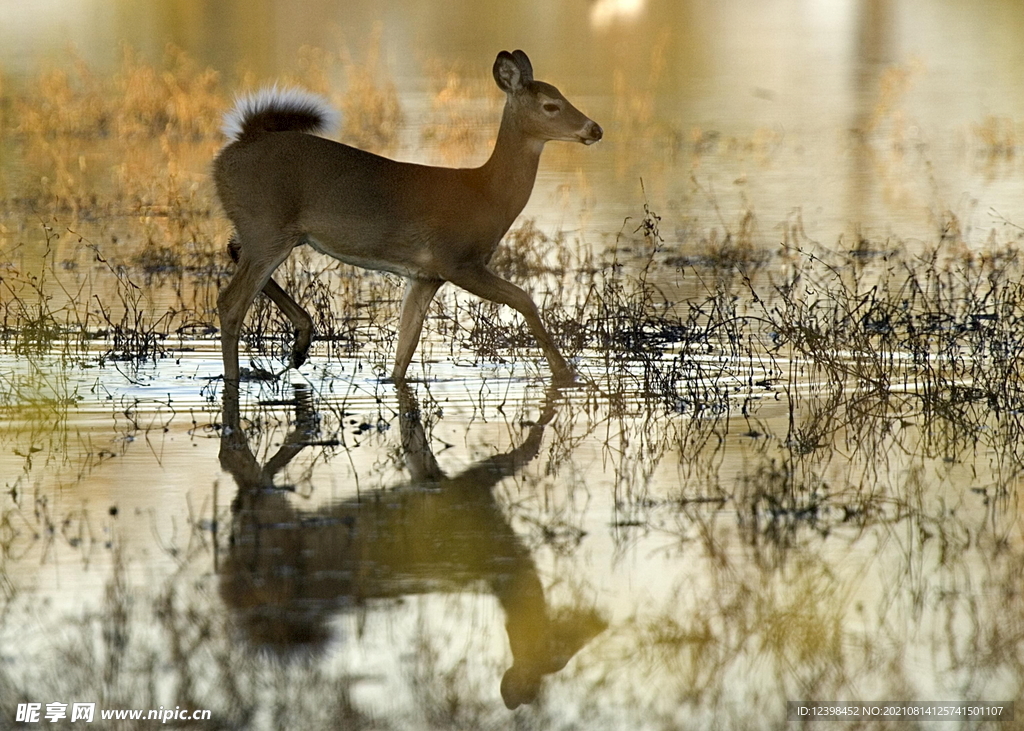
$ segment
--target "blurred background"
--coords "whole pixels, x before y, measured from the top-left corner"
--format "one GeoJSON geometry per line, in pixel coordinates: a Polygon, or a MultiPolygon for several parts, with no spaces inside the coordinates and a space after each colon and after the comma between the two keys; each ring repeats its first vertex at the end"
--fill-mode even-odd
{"type": "MultiPolygon", "coordinates": [[[[0,728],[14,703],[104,699],[108,706],[214,708],[217,728],[422,728],[782,728],[788,699],[1002,700],[1024,698],[1024,544],[1019,496],[1024,479],[1024,153],[1024,3],[1019,0],[528,0],[513,2],[407,0],[0,0],[0,728]],[[529,291],[587,385],[548,393],[543,363],[517,317],[448,286],[434,302],[414,363],[417,406],[387,381],[403,284],[298,249],[274,276],[315,315],[317,339],[310,363],[277,379],[246,382],[247,446],[223,441],[217,297],[229,276],[228,225],[215,200],[209,165],[224,143],[219,121],[237,93],[271,83],[302,85],[324,95],[344,113],[336,139],[404,160],[456,166],[480,165],[493,145],[504,100],[490,74],[496,52],[522,48],[536,71],[606,130],[600,145],[548,144],[531,200],[491,265],[529,291]],[[443,550],[412,585],[386,541],[423,520],[404,518],[401,496],[421,498],[429,555],[465,507],[431,503],[456,487],[487,520],[463,535],[465,554],[512,566],[525,599],[516,631],[504,570],[458,573],[443,550]],[[540,625],[581,627],[560,670],[545,677],[540,702],[509,717],[499,689],[521,631],[540,625]],[[354,567],[343,550],[354,513],[373,503],[383,507],[378,541],[365,540],[367,561],[354,567]],[[407,445],[420,443],[452,481],[440,490],[423,452],[418,476],[407,445]],[[246,560],[266,574],[252,593],[238,589],[246,560]],[[362,570],[382,579],[362,593],[347,585],[362,570]],[[265,525],[300,543],[255,541],[265,525]],[[279,655],[262,647],[277,632],[279,655]]],[[[292,343],[293,326],[261,298],[251,312],[242,348],[254,371],[281,372],[292,343]]]]}
{"type": "MultiPolygon", "coordinates": [[[[41,67],[67,64],[70,52],[99,73],[114,73],[121,65],[126,43],[150,63],[159,64],[169,43],[217,72],[224,91],[298,72],[312,47],[324,58],[343,57],[373,64],[374,74],[395,86],[406,130],[418,130],[438,91],[429,81],[447,69],[484,83],[471,92],[500,102],[496,89],[486,87],[497,50],[522,48],[531,54],[537,77],[554,83],[607,130],[603,146],[560,165],[598,173],[588,180],[597,195],[594,208],[608,227],[637,212],[644,178],[647,200],[678,211],[676,226],[754,212],[766,240],[779,238],[772,230],[800,211],[809,235],[828,241],[854,227],[863,235],[917,238],[946,226],[951,214],[965,225],[988,226],[991,208],[1011,218],[1024,197],[1019,155],[1024,99],[1019,70],[1024,66],[1024,5],[1014,0],[981,0],[967,4],[953,0],[722,0],[581,0],[502,3],[405,1],[394,3],[318,0],[306,3],[166,0],[146,3],[91,0],[16,2],[0,1],[0,69],[9,88],[29,83],[41,67]]],[[[401,156],[442,162],[417,135],[401,156]]],[[[554,198],[540,196],[528,212],[543,218],[554,198]]],[[[457,163],[477,164],[486,152],[480,145],[457,163]]],[[[340,65],[328,80],[338,90],[348,83],[340,65]]],[[[480,120],[496,125],[495,107],[480,120]]]]}

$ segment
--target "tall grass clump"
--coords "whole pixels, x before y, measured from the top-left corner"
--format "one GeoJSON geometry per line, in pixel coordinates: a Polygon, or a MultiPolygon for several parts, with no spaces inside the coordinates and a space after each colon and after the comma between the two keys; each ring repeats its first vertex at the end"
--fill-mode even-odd
{"type": "Polygon", "coordinates": [[[106,360],[140,363],[155,360],[166,353],[163,342],[167,339],[167,327],[174,315],[170,309],[157,316],[143,289],[132,280],[125,270],[114,266],[100,254],[98,247],[92,246],[96,261],[105,267],[116,281],[116,306],[110,307],[97,297],[96,302],[97,311],[105,326],[94,334],[105,342],[107,347],[100,359],[101,363],[106,360]]]}
{"type": "Polygon", "coordinates": [[[1015,244],[977,255],[959,247],[951,252],[936,247],[914,256],[897,253],[898,247],[884,247],[889,253],[867,264],[857,252],[837,253],[803,251],[781,281],[776,281],[772,298],[761,297],[762,317],[770,324],[777,348],[787,349],[804,362],[802,378],[824,381],[833,390],[855,397],[859,414],[868,420],[921,419],[928,435],[946,448],[974,448],[978,440],[997,438],[1006,446],[1021,432],[1016,415],[1024,408],[1024,336],[1024,287],[1020,284],[1024,268],[1015,244]]]}
{"type": "Polygon", "coordinates": [[[47,354],[55,352],[70,358],[81,353],[89,332],[89,313],[73,304],[88,296],[88,289],[80,283],[72,282],[60,268],[55,259],[54,248],[60,236],[45,222],[42,226],[44,249],[37,258],[23,246],[12,247],[10,253],[11,259],[0,277],[0,341],[6,351],[18,356],[47,354]],[[20,264],[15,258],[16,253],[22,253],[20,264]]]}

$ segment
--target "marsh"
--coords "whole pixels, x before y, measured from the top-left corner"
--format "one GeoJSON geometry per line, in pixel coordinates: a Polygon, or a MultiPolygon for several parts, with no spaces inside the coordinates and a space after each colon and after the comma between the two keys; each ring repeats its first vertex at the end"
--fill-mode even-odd
{"type": "MultiPolygon", "coordinates": [[[[109,4],[83,1],[30,12],[0,5],[0,727],[14,724],[19,704],[95,702],[104,709],[209,708],[215,728],[784,728],[788,701],[931,701],[1008,703],[1022,698],[1024,611],[1018,583],[1024,563],[1019,497],[1024,456],[1024,291],[1022,170],[1024,9],[1014,2],[578,2],[507,7],[409,2],[399,12],[368,3],[109,4]],[[494,146],[504,97],[489,71],[501,48],[525,48],[535,67],[605,131],[599,146],[548,144],[529,203],[494,253],[492,270],[529,293],[579,384],[554,390],[544,353],[520,314],[447,287],[431,302],[405,386],[390,381],[404,282],[297,248],[274,276],[314,320],[308,361],[289,371],[294,326],[261,295],[240,329],[239,429],[226,430],[217,298],[232,276],[231,224],[216,202],[210,164],[226,142],[219,127],[236,94],[278,82],[320,94],[343,114],[335,140],[409,163],[479,167],[494,146]]],[[[877,718],[858,727],[906,728],[905,722],[877,718]]],[[[929,722],[928,728],[977,728],[966,720],[929,722]]]]}

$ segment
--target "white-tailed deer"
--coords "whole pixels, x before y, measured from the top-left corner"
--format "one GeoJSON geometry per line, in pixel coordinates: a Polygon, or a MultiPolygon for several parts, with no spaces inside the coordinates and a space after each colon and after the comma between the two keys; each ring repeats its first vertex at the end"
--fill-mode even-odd
{"type": "Polygon", "coordinates": [[[530,198],[545,141],[560,140],[591,144],[603,138],[602,128],[572,106],[554,86],[535,80],[528,56],[520,50],[499,53],[493,67],[494,79],[507,96],[495,148],[485,164],[475,169],[452,169],[399,162],[316,136],[328,127],[335,115],[322,99],[304,92],[269,89],[244,98],[226,115],[224,129],[231,140],[213,164],[217,195],[237,231],[229,247],[238,269],[218,300],[226,384],[239,383],[238,340],[244,315],[261,289],[280,307],[297,329],[290,366],[303,364],[312,339],[312,321],[308,313],[270,277],[296,246],[305,244],[349,264],[395,273],[407,279],[392,377],[403,381],[417,345],[428,306],[440,286],[447,280],[485,299],[510,306],[521,313],[543,351],[556,383],[572,382],[574,375],[539,317],[537,306],[524,290],[490,272],[487,265],[500,241],[530,198]]]}

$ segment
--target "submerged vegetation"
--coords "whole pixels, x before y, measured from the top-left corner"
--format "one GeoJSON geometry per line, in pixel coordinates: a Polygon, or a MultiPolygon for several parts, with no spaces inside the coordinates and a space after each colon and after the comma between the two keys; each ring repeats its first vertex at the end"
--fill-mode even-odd
{"type": "MultiPolygon", "coordinates": [[[[574,693],[577,722],[542,707],[523,727],[580,727],[597,717],[619,719],[624,700],[673,728],[683,708],[733,727],[762,727],[722,689],[739,674],[764,698],[910,694],[916,677],[897,624],[926,618],[931,652],[966,698],[982,697],[994,686],[1024,698],[1024,620],[1013,588],[1023,559],[1017,496],[1024,469],[1024,262],[1019,251],[1024,230],[1004,219],[977,242],[951,217],[931,241],[868,240],[819,242],[788,221],[776,247],[766,247],[751,209],[706,226],[646,203],[613,234],[552,230],[526,219],[510,232],[492,263],[496,271],[534,293],[547,324],[586,382],[538,408],[535,345],[520,317],[446,287],[432,305],[415,364],[428,443],[460,468],[498,450],[489,439],[522,442],[525,426],[547,425],[541,459],[498,487],[510,521],[551,573],[555,592],[601,594],[566,569],[595,526],[610,531],[615,562],[642,540],[655,540],[656,555],[700,554],[715,590],[707,602],[685,565],[669,578],[672,597],[611,627],[551,684],[553,699],[574,693]],[[892,544],[912,587],[899,595],[900,570],[864,562],[871,590],[840,582],[816,549],[838,534],[853,553],[869,539],[892,544]],[[445,417],[471,423],[462,437],[444,431],[445,417]],[[931,562],[946,585],[931,586],[920,567],[931,562]],[[587,516],[589,501],[611,505],[609,516],[587,516]],[[971,584],[971,570],[981,563],[986,592],[971,584]],[[642,679],[659,678],[656,699],[642,679]]],[[[152,522],[173,571],[145,604],[133,603],[117,534],[118,507],[54,509],[106,462],[143,446],[162,467],[166,435],[180,432],[197,453],[221,435],[216,297],[228,274],[227,225],[215,208],[206,168],[221,143],[218,118],[230,102],[220,77],[173,48],[156,68],[126,48],[121,71],[104,79],[78,60],[0,98],[0,146],[17,163],[0,167],[0,418],[4,419],[0,514],[0,638],[24,600],[9,571],[25,555],[46,561],[56,545],[80,553],[87,565],[101,545],[113,568],[101,605],[63,635],[58,650],[72,671],[55,677],[22,672],[0,652],[0,699],[90,695],[128,706],[159,705],[172,685],[180,702],[214,709],[223,728],[247,728],[258,705],[267,724],[346,719],[353,728],[395,727],[358,706],[359,667],[325,669],[306,658],[300,674],[280,673],[277,659],[239,650],[206,574],[188,584],[224,551],[229,499],[189,508],[187,536],[152,522]],[[198,396],[183,408],[169,395],[144,393],[149,373],[191,362],[201,363],[184,379],[198,396]],[[112,418],[115,430],[100,437],[72,423],[81,404],[112,418]]],[[[316,321],[312,359],[295,378],[310,382],[316,414],[284,488],[311,502],[329,467],[364,491],[393,486],[407,464],[388,440],[406,412],[379,376],[390,361],[402,283],[300,250],[275,275],[316,321]],[[345,473],[364,444],[380,455],[345,473]]],[[[367,63],[306,48],[293,79],[328,95],[346,112],[341,139],[381,152],[401,151],[412,133],[371,48],[367,63]]],[[[415,643],[403,666],[419,726],[477,728],[502,724],[465,660],[452,659],[416,612],[392,598],[389,611],[408,614],[415,643]]],[[[483,145],[478,81],[436,65],[429,122],[420,137],[454,165],[483,145]]],[[[249,382],[246,433],[261,460],[295,436],[300,418],[284,411],[300,400],[284,379],[249,382]]],[[[262,296],[249,315],[242,342],[255,374],[280,372],[291,348],[291,324],[262,296]]],[[[614,105],[624,126],[650,126],[653,82],[614,105]]],[[[976,132],[997,155],[1016,143],[1010,126],[987,119],[976,132]]],[[[367,607],[345,616],[349,636],[364,636],[367,607]]],[[[700,133],[691,146],[700,155],[715,137],[700,133]]],[[[662,129],[682,149],[684,134],[662,129]]]]}

